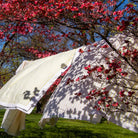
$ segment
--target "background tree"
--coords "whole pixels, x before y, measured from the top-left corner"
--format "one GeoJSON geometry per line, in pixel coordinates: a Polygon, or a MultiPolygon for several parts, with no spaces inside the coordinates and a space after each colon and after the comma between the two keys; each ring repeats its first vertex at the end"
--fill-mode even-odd
{"type": "Polygon", "coordinates": [[[109,42],[107,38],[116,34],[116,33],[133,34],[136,38],[138,35],[138,23],[137,25],[138,19],[137,2],[128,3],[127,0],[70,0],[72,1],[66,0],[8,0],[4,1],[0,0],[0,37],[1,41],[6,42],[2,48],[0,55],[1,60],[0,67],[4,69],[7,65],[12,65],[8,67],[8,72],[12,71],[13,67],[17,68],[17,63],[24,59],[34,59],[43,57],[70,49],[89,44],[99,40],[104,39],[107,43],[107,45],[111,47],[113,51],[115,51],[123,61],[124,63],[129,65],[136,74],[138,73],[138,69],[137,50],[136,48],[125,47],[126,52],[121,53],[109,42]],[[135,62],[132,62],[132,56],[135,57],[135,62]],[[36,41],[39,39],[40,41],[36,41]],[[17,60],[18,62],[14,62],[17,60]]]}

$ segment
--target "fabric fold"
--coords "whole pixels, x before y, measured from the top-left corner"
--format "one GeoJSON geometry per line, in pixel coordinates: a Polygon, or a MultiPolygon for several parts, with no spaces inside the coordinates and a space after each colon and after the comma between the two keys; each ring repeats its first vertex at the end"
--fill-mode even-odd
{"type": "MultiPolygon", "coordinates": [[[[52,82],[53,82],[59,77],[62,72],[67,69],[79,54],[79,49],[75,49],[75,50],[70,51],[59,54],[57,56],[51,57],[47,61],[47,58],[42,59],[35,61],[23,61],[16,71],[16,74],[15,79],[13,78],[8,85],[8,86],[4,86],[7,88],[9,86],[13,87],[14,87],[15,92],[21,91],[22,88],[16,88],[15,85],[10,85],[15,82],[12,81],[16,81],[15,84],[19,85],[23,82],[19,82],[17,81],[22,81],[23,78],[24,80],[24,76],[26,77],[30,77],[37,76],[37,74],[33,73],[31,75],[30,71],[36,71],[37,73],[36,69],[41,70],[37,72],[41,74],[44,76],[48,76],[47,79],[43,80],[43,81],[39,79],[39,80],[36,81],[40,81],[47,84],[46,85],[40,89],[42,90],[38,91],[37,90],[35,91],[40,93],[36,93],[38,95],[34,95],[37,96],[40,94],[40,97],[35,99],[35,103],[33,103],[34,105],[27,111],[25,107],[25,106],[21,108],[22,107],[18,106],[18,101],[17,104],[12,106],[12,107],[9,105],[7,105],[11,103],[6,104],[8,109],[6,111],[4,115],[3,120],[1,126],[8,134],[15,136],[17,136],[21,130],[25,129],[25,117],[26,113],[31,113],[31,112],[35,106],[35,105],[39,100],[45,93],[47,89],[51,86],[52,82]],[[55,68],[54,69],[52,72],[47,70],[47,67],[51,68],[55,68]],[[27,74],[30,76],[26,76],[27,74]],[[29,71],[29,74],[28,73],[27,71],[29,71]],[[44,66],[42,65],[45,64],[44,66]],[[40,69],[43,68],[45,69],[40,69]],[[22,75],[17,75],[20,74],[22,75]]],[[[53,119],[50,119],[51,125],[53,125],[53,119]]],[[[26,100],[21,97],[17,97],[21,100],[26,100]]],[[[37,88],[37,87],[34,84],[34,87],[37,88]]],[[[12,93],[12,91],[9,91],[9,93],[12,93]]],[[[30,84],[31,84],[31,82],[27,82],[30,84]]],[[[12,103],[13,101],[12,100],[12,96],[11,99],[12,103]]],[[[28,95],[26,95],[26,99],[28,95]]],[[[32,85],[29,87],[33,86],[33,85],[32,85]]],[[[5,105],[3,104],[2,104],[3,106],[5,105]]],[[[27,83],[26,81],[25,84],[27,83]]]]}
{"type": "MultiPolygon", "coordinates": [[[[23,112],[19,110],[15,109],[6,109],[1,125],[1,129],[2,127],[5,131],[6,132],[10,135],[16,136],[20,134],[19,133],[20,131],[25,129],[25,115],[27,115],[23,112]]],[[[17,68],[16,73],[17,74],[24,69],[24,67],[30,63],[32,61],[25,61],[27,60],[23,61],[19,67],[17,68]]]]}
{"type": "Polygon", "coordinates": [[[7,109],[4,115],[3,122],[2,120],[1,129],[2,127],[5,131],[6,132],[10,135],[16,136],[20,134],[19,133],[20,131],[25,129],[25,115],[27,115],[23,112],[19,110],[15,109],[11,110],[13,109],[7,109]]]}
{"type": "Polygon", "coordinates": [[[75,57],[78,52],[78,49],[74,49],[69,51],[60,53],[56,55],[33,61],[30,61],[29,64],[24,63],[20,68],[24,67],[23,69],[6,83],[0,90],[0,103],[1,107],[13,109],[17,109],[28,114],[31,113],[37,103],[45,93],[47,90],[61,74],[62,73],[71,65],[72,61],[75,57]],[[26,64],[26,66],[23,65],[26,64]]]}

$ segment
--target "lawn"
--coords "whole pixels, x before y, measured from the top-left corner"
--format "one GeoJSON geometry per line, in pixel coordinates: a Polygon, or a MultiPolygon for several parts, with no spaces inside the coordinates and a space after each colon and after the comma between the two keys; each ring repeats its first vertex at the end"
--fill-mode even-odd
{"type": "MultiPolygon", "coordinates": [[[[19,136],[17,138],[138,138],[138,134],[123,128],[112,123],[110,123],[105,120],[104,120],[99,124],[94,125],[86,121],[73,120],[63,119],[61,117],[55,127],[51,127],[50,125],[46,125],[43,130],[38,126],[38,122],[40,119],[42,115],[41,114],[37,114],[33,113],[31,115],[27,115],[26,118],[26,129],[22,131],[21,132],[19,136]]],[[[15,138],[6,134],[3,130],[4,129],[0,129],[0,138],[15,138]]],[[[4,110],[0,110],[0,122],[2,121],[4,110]]]]}

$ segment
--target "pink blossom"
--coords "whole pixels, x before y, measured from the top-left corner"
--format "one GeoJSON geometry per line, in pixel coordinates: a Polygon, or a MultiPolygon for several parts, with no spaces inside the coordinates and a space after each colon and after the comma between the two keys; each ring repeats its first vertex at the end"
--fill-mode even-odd
{"type": "Polygon", "coordinates": [[[126,96],[124,94],[124,92],[126,91],[120,91],[119,93],[120,97],[126,96]]]}
{"type": "Polygon", "coordinates": [[[102,72],[103,71],[103,67],[101,67],[97,68],[98,73],[99,72],[102,72]]]}
{"type": "Polygon", "coordinates": [[[114,73],[113,75],[109,75],[105,78],[108,80],[112,79],[115,75],[114,73]]]}
{"type": "Polygon", "coordinates": [[[110,46],[106,45],[102,45],[104,46],[101,46],[101,48],[108,48],[110,46]]]}
{"type": "Polygon", "coordinates": [[[86,70],[89,70],[91,66],[89,65],[83,68],[86,70]]]}
{"type": "Polygon", "coordinates": [[[85,52],[81,49],[79,49],[79,52],[81,53],[85,52]]]}
{"type": "Polygon", "coordinates": [[[115,69],[119,72],[122,72],[122,69],[120,68],[115,69]]]}
{"type": "Polygon", "coordinates": [[[103,102],[100,100],[99,99],[98,104],[101,104],[103,102]]]}
{"type": "Polygon", "coordinates": [[[98,107],[97,109],[98,111],[101,110],[101,107],[98,107]]]}
{"type": "Polygon", "coordinates": [[[111,104],[107,104],[106,107],[109,107],[110,105],[111,104]]]}
{"type": "Polygon", "coordinates": [[[136,92],[133,92],[129,91],[128,94],[129,98],[130,97],[136,92]]]}
{"type": "Polygon", "coordinates": [[[76,7],[73,7],[72,6],[71,11],[77,11],[80,10],[76,7]]]}
{"type": "Polygon", "coordinates": [[[96,47],[97,45],[97,43],[95,43],[92,45],[96,47]]]}
{"type": "Polygon", "coordinates": [[[78,16],[82,16],[84,14],[82,13],[78,13],[78,16]]]}
{"type": "Polygon", "coordinates": [[[117,16],[113,18],[115,19],[113,20],[119,20],[121,18],[117,16]]]}
{"type": "Polygon", "coordinates": [[[118,102],[116,102],[112,104],[112,106],[117,107],[119,105],[118,102]]]}
{"type": "Polygon", "coordinates": [[[126,5],[128,6],[127,7],[131,8],[135,6],[134,5],[130,3],[126,5]]]}
{"type": "Polygon", "coordinates": [[[87,101],[88,100],[92,99],[92,97],[90,96],[86,96],[87,101]]]}
{"type": "Polygon", "coordinates": [[[113,12],[113,15],[116,15],[117,13],[117,11],[113,12]]]}
{"type": "Polygon", "coordinates": [[[120,74],[124,77],[125,77],[129,74],[127,72],[123,72],[120,74]]]}
{"type": "Polygon", "coordinates": [[[76,80],[77,81],[81,80],[80,79],[79,76],[76,80]]]}
{"type": "Polygon", "coordinates": [[[108,74],[111,70],[112,69],[107,69],[103,72],[106,74],[108,74]]]}
{"type": "Polygon", "coordinates": [[[74,18],[76,18],[75,14],[73,17],[74,18]]]}
{"type": "Polygon", "coordinates": [[[110,91],[104,91],[103,94],[107,95],[109,92],[110,91]]]}
{"type": "Polygon", "coordinates": [[[82,80],[87,78],[88,76],[89,75],[85,75],[81,78],[82,80]]]}
{"type": "Polygon", "coordinates": [[[92,93],[96,92],[96,89],[95,89],[91,91],[92,93]]]}

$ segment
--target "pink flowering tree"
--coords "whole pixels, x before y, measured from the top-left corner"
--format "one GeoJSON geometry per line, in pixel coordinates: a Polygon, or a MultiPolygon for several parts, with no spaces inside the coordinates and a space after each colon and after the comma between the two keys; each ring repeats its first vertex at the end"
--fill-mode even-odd
{"type": "MultiPolygon", "coordinates": [[[[88,65],[85,69],[88,71],[88,75],[97,73],[98,79],[104,80],[101,78],[104,78],[113,85],[113,80],[116,80],[116,76],[121,76],[121,80],[130,74],[123,69],[123,64],[128,64],[137,75],[138,72],[137,63],[138,53],[137,48],[130,46],[130,42],[126,42],[128,45],[122,48],[121,50],[114,48],[112,44],[108,41],[107,37],[112,36],[118,33],[123,33],[126,35],[131,34],[135,36],[133,37],[138,37],[138,23],[137,25],[138,20],[137,16],[138,14],[137,9],[136,2],[132,0],[131,3],[126,3],[126,0],[57,0],[5,0],[0,0],[0,40],[3,44],[0,54],[0,68],[5,67],[4,65],[9,63],[9,61],[14,60],[15,56],[20,57],[28,57],[28,54],[32,56],[28,58],[42,58],[48,56],[84,45],[90,44],[103,38],[107,43],[107,45],[104,45],[100,48],[106,48],[110,47],[115,52],[119,55],[119,59],[113,58],[112,60],[106,57],[108,69],[102,65],[94,67],[92,65],[88,65]],[[31,41],[29,46],[25,41],[27,39],[33,40],[32,35],[41,35],[46,46],[39,45],[35,46],[35,41],[34,44],[31,41]],[[21,43],[21,38],[25,42],[21,43]]],[[[105,110],[111,109],[111,105],[117,109],[122,110],[118,103],[113,101],[108,95],[111,92],[105,88],[100,89],[102,90],[94,90],[85,98],[89,100],[94,96],[101,97],[101,101],[99,98],[97,104],[95,108],[99,110],[101,107],[105,107],[105,110]]],[[[136,90],[132,88],[127,89],[126,86],[121,84],[123,90],[119,92],[122,103],[129,107],[133,104],[135,104],[137,99],[133,96],[136,90]]],[[[81,49],[80,51],[82,54],[83,52],[81,49]]],[[[3,78],[2,74],[0,77],[3,78]]]]}

